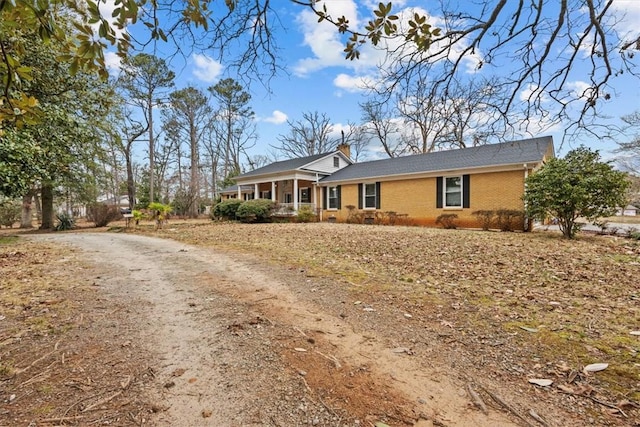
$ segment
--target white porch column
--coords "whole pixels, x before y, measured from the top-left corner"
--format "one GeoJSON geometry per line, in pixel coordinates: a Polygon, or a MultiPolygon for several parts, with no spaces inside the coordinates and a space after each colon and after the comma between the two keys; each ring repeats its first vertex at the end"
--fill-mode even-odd
{"type": "Polygon", "coordinates": [[[237,194],[239,200],[242,200],[242,198],[241,185],[238,185],[237,194]]]}
{"type": "Polygon", "coordinates": [[[294,178],[293,183],[293,205],[294,211],[296,211],[297,213],[298,207],[298,179],[296,178],[294,178]]]}
{"type": "Polygon", "coordinates": [[[254,199],[256,199],[260,198],[259,190],[259,186],[256,182],[256,184],[254,184],[254,199]]]}
{"type": "Polygon", "coordinates": [[[271,200],[274,202],[276,202],[276,183],[277,182],[273,181],[271,183],[271,200]]]}

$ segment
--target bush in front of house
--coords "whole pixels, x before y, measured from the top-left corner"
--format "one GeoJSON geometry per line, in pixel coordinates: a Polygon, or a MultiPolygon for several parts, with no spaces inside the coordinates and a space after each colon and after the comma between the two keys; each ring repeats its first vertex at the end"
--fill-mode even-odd
{"type": "Polygon", "coordinates": [[[313,208],[305,205],[306,206],[301,206],[298,210],[296,220],[298,222],[304,223],[315,222],[317,221],[317,216],[313,208]]]}
{"type": "Polygon", "coordinates": [[[243,222],[267,222],[271,220],[271,216],[275,208],[275,204],[273,201],[266,199],[254,199],[246,201],[239,206],[236,212],[236,215],[239,220],[243,222]]]}
{"type": "Polygon", "coordinates": [[[95,224],[96,227],[105,227],[111,222],[121,218],[121,213],[118,207],[114,205],[109,205],[102,203],[95,203],[87,207],[87,219],[95,224]]]}
{"type": "Polygon", "coordinates": [[[478,210],[471,213],[477,218],[481,225],[482,229],[486,231],[490,229],[494,221],[495,211],[491,210],[478,210]]]}
{"type": "Polygon", "coordinates": [[[524,212],[520,210],[506,209],[500,209],[496,211],[496,220],[498,228],[502,231],[513,231],[517,228],[520,228],[520,224],[523,224],[524,218],[524,212]]]}
{"type": "Polygon", "coordinates": [[[243,201],[238,199],[230,199],[221,202],[217,204],[212,211],[212,219],[218,219],[235,220],[237,216],[237,212],[239,207],[243,204],[243,201]]]}
{"type": "Polygon", "coordinates": [[[458,217],[458,214],[442,214],[436,218],[436,224],[442,225],[443,228],[448,229],[457,229],[457,224],[456,226],[455,221],[458,217]]]}

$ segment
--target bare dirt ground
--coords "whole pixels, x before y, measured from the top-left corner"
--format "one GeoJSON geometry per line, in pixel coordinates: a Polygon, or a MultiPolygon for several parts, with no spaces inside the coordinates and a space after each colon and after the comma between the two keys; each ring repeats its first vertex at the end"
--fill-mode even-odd
{"type": "MultiPolygon", "coordinates": [[[[292,425],[361,426],[639,425],[640,366],[638,328],[640,246],[623,239],[587,239],[569,244],[547,236],[320,224],[190,224],[167,226],[156,234],[183,242],[127,233],[67,233],[39,234],[0,244],[1,287],[0,324],[0,425],[288,426],[292,425]],[[608,362],[606,370],[593,373],[582,370],[590,362],[608,362]],[[551,379],[554,385],[543,387],[529,383],[533,379],[551,379]]],[[[137,234],[153,233],[142,226],[137,234]]]]}

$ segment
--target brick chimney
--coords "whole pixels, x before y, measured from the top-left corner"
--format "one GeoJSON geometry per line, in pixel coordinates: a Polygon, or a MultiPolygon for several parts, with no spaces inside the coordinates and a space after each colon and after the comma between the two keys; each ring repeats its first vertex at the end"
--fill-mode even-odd
{"type": "Polygon", "coordinates": [[[346,143],[342,143],[337,146],[337,149],[343,153],[348,158],[350,158],[350,145],[346,143]]]}

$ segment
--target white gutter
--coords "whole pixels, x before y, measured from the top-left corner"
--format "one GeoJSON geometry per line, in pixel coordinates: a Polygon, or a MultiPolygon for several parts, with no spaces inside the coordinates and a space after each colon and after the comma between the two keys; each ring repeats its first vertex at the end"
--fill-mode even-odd
{"type": "MultiPolygon", "coordinates": [[[[525,210],[524,219],[523,230],[525,231],[529,231],[528,229],[529,219],[527,215],[526,214],[527,208],[526,199],[524,202],[524,212],[525,210]]],[[[528,177],[528,164],[524,162],[524,177],[525,181],[524,186],[524,190],[523,194],[526,194],[527,189],[526,180],[528,177]]]]}

